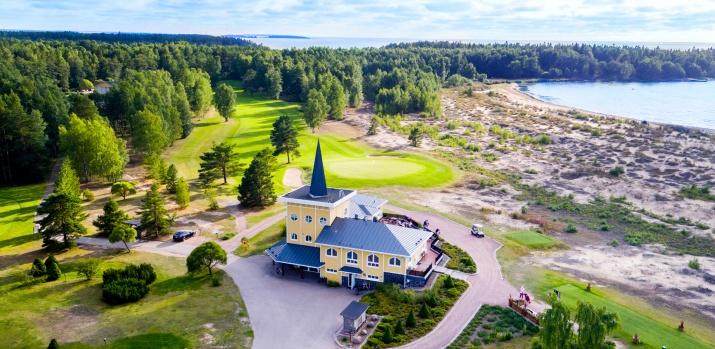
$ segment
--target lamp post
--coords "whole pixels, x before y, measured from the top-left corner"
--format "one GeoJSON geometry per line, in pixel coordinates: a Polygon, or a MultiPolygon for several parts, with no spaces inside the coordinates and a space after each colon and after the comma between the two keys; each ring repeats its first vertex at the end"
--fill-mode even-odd
{"type": "Polygon", "coordinates": [[[216,237],[218,241],[219,238],[219,231],[215,231],[216,237]]]}
{"type": "Polygon", "coordinates": [[[106,349],[107,339],[106,337],[105,337],[103,339],[104,341],[104,345],[106,349]]]}

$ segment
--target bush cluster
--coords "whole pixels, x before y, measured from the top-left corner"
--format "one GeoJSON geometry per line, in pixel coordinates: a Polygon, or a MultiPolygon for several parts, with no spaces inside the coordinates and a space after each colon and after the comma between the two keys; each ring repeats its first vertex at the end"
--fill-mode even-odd
{"type": "Polygon", "coordinates": [[[155,281],[157,276],[151,264],[143,263],[140,265],[129,265],[123,269],[108,269],[103,274],[103,297],[105,301],[111,304],[121,304],[138,301],[149,292],[149,285],[155,281]]]}

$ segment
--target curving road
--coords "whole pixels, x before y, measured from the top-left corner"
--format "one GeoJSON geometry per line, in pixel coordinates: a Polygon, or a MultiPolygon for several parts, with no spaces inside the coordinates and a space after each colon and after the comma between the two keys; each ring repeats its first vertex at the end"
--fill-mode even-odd
{"type": "MultiPolygon", "coordinates": [[[[499,242],[488,237],[482,238],[476,238],[470,234],[470,229],[458,223],[436,214],[412,211],[386,204],[385,208],[396,213],[408,216],[413,219],[420,222],[429,220],[431,228],[439,228],[441,237],[464,250],[473,258],[478,267],[478,273],[467,276],[467,280],[471,285],[449,312],[432,332],[415,341],[402,346],[400,348],[420,349],[425,348],[442,348],[447,346],[457,337],[479,309],[482,304],[488,304],[508,306],[509,294],[517,298],[519,291],[507,280],[503,279],[500,266],[496,258],[496,251],[502,246],[499,242]]],[[[542,305],[534,303],[530,307],[541,312],[542,305]]]]}

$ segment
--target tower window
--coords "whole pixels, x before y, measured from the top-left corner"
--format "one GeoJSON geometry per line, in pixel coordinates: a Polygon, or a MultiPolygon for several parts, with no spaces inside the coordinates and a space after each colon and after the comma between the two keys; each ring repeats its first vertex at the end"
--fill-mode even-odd
{"type": "Polygon", "coordinates": [[[308,242],[312,242],[312,236],[310,235],[306,235],[305,237],[305,241],[308,242]]]}
{"type": "Polygon", "coordinates": [[[297,240],[298,238],[297,234],[295,233],[291,233],[290,237],[292,241],[293,240],[297,240]]]}
{"type": "Polygon", "coordinates": [[[313,219],[312,216],[308,215],[306,215],[305,218],[305,222],[307,223],[311,223],[313,219]]]}
{"type": "Polygon", "coordinates": [[[298,218],[297,214],[293,213],[290,216],[291,221],[295,222],[296,220],[297,222],[298,218]]]}
{"type": "Polygon", "coordinates": [[[319,222],[321,225],[325,226],[327,223],[327,219],[324,217],[320,217],[319,222]]]}

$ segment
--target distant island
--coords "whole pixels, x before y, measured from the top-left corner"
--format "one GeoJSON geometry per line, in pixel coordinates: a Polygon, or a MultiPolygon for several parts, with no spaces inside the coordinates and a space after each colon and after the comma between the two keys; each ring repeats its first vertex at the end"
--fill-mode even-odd
{"type": "Polygon", "coordinates": [[[229,36],[237,38],[271,38],[292,39],[311,39],[308,37],[303,36],[287,35],[281,35],[261,34],[242,34],[238,35],[229,35],[229,36]]]}

